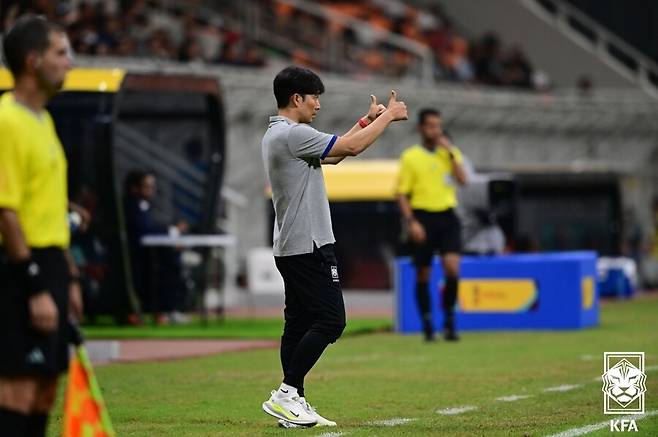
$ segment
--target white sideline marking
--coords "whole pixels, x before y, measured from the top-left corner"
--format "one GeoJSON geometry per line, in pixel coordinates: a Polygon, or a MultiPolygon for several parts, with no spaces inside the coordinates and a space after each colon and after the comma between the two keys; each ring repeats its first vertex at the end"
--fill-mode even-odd
{"type": "Polygon", "coordinates": [[[505,396],[494,399],[497,401],[506,402],[514,402],[514,401],[526,399],[532,397],[531,395],[508,395],[510,396],[505,396]]]}
{"type": "Polygon", "coordinates": [[[339,437],[345,435],[345,433],[341,432],[328,432],[320,434],[319,434],[314,437],[339,437]]]}
{"type": "Polygon", "coordinates": [[[444,415],[456,415],[471,411],[477,410],[477,406],[463,406],[461,407],[449,408],[438,410],[436,412],[437,414],[444,415]]]}
{"type": "MultiPolygon", "coordinates": [[[[574,428],[555,434],[546,437],[574,437],[586,434],[602,429],[609,427],[611,421],[607,421],[578,428],[574,428]]],[[[644,414],[638,415],[629,415],[621,417],[617,416],[610,419],[621,420],[632,420],[630,419],[639,420],[648,417],[658,415],[658,410],[653,410],[644,414]]]]}
{"type": "Polygon", "coordinates": [[[580,384],[575,384],[571,385],[569,384],[565,384],[559,386],[551,387],[541,390],[544,392],[564,392],[573,390],[582,387],[582,385],[580,384]]]}
{"type": "Polygon", "coordinates": [[[386,426],[390,427],[408,423],[416,420],[418,419],[412,418],[394,418],[392,419],[380,420],[376,421],[372,421],[368,423],[369,425],[380,426],[386,426]]]}

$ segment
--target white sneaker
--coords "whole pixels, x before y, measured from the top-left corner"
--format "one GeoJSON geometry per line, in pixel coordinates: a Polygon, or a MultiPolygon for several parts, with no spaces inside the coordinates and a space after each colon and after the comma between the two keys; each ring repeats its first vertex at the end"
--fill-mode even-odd
{"type": "Polygon", "coordinates": [[[316,409],[307,402],[304,397],[300,397],[300,402],[304,405],[306,410],[311,417],[315,418],[317,422],[317,426],[337,426],[336,422],[327,419],[317,413],[316,409]]]}
{"type": "Polygon", "coordinates": [[[292,423],[286,420],[280,419],[278,421],[278,425],[280,428],[284,428],[288,429],[293,428],[307,428],[315,425],[300,425],[292,423]]]}
{"type": "Polygon", "coordinates": [[[296,425],[312,426],[317,424],[317,419],[309,413],[305,402],[302,402],[298,396],[282,397],[277,397],[277,391],[272,391],[269,399],[262,404],[262,409],[268,414],[296,425]]]}

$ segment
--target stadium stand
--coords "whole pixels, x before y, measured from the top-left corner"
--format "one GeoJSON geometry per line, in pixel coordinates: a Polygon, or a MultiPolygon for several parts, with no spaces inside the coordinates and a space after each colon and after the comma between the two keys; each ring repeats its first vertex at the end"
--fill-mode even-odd
{"type": "Polygon", "coordinates": [[[75,52],[79,54],[106,56],[133,56],[157,59],[169,59],[195,63],[226,63],[247,66],[260,66],[265,63],[258,47],[240,33],[224,25],[222,18],[199,2],[175,2],[151,0],[121,1],[62,1],[50,1],[2,2],[2,24],[4,29],[8,28],[17,16],[27,13],[41,14],[63,25],[66,29],[75,52]]]}
{"type": "MultiPolygon", "coordinates": [[[[584,74],[596,87],[621,87],[638,86],[655,97],[658,93],[658,68],[656,62],[623,40],[601,24],[580,11],[564,0],[522,0],[508,3],[502,8],[500,2],[480,2],[478,8],[473,8],[466,2],[440,2],[448,13],[459,18],[461,25],[471,33],[494,31],[505,40],[517,42],[528,55],[532,63],[540,66],[548,75],[554,86],[574,86],[584,74]]],[[[629,18],[625,23],[637,23],[637,29],[643,29],[645,19],[651,24],[651,8],[643,9],[639,1],[633,8],[648,11],[634,20],[629,18]]],[[[645,33],[645,40],[650,41],[649,35],[645,33]]]]}
{"type": "Polygon", "coordinates": [[[544,84],[533,75],[533,68],[524,52],[517,46],[505,46],[498,36],[490,32],[469,40],[456,30],[450,18],[437,5],[427,8],[418,7],[399,1],[372,0],[356,4],[339,0],[316,2],[296,0],[280,0],[232,2],[126,1],[60,1],[56,2],[10,2],[2,8],[2,27],[7,28],[16,16],[29,12],[43,14],[65,26],[76,54],[104,56],[128,56],[176,60],[192,63],[218,63],[259,67],[266,63],[265,48],[270,56],[278,56],[297,64],[359,77],[381,75],[397,77],[420,76],[426,79],[447,80],[536,89],[544,84]]]}

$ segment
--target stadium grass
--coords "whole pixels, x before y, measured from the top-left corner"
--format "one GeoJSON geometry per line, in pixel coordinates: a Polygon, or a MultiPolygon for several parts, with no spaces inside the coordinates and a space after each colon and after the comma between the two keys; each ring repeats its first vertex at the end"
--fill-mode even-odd
{"type": "MultiPolygon", "coordinates": [[[[604,351],[645,351],[647,374],[646,411],[658,410],[658,298],[603,304],[601,326],[592,329],[563,332],[491,332],[463,333],[461,343],[424,344],[418,336],[403,336],[390,333],[379,333],[347,337],[330,347],[306,381],[307,398],[323,414],[339,422],[339,427],[285,430],[277,428],[275,420],[262,412],[260,406],[280,380],[278,353],[275,349],[222,354],[216,356],[167,362],[99,366],[96,370],[118,436],[135,436],[302,435],[315,436],[330,432],[350,436],[423,435],[456,436],[491,435],[542,436],[609,420],[613,416],[604,416],[600,378],[604,351]],[[449,417],[437,414],[437,410],[469,405],[478,409],[449,417]],[[391,428],[374,422],[395,418],[416,419],[391,428]],[[543,392],[547,388],[569,384],[579,386],[566,392],[543,392]],[[526,395],[531,397],[513,402],[499,402],[496,398],[509,395],[526,395]]],[[[638,421],[639,435],[658,435],[658,415],[638,421]]],[[[50,436],[60,435],[61,417],[56,417],[50,424],[50,436]]],[[[589,435],[601,436],[610,434],[609,427],[589,435]]],[[[61,412],[61,392],[57,411],[61,412]]]]}
{"type": "MultiPolygon", "coordinates": [[[[128,326],[113,326],[109,325],[83,326],[83,333],[87,339],[227,339],[231,338],[252,339],[279,339],[282,333],[283,323],[282,317],[277,318],[258,318],[254,319],[238,318],[228,318],[222,321],[218,320],[208,321],[206,326],[202,321],[196,320],[189,324],[157,326],[146,324],[138,327],[128,326]]],[[[357,334],[391,329],[392,323],[390,319],[376,318],[358,318],[350,321],[349,325],[346,329],[345,334],[357,334]]]]}

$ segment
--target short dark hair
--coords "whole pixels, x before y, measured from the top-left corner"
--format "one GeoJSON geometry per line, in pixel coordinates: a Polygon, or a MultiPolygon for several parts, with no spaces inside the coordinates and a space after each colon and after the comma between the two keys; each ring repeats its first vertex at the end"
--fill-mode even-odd
{"type": "Polygon", "coordinates": [[[140,187],[145,179],[150,176],[155,176],[153,172],[146,170],[130,170],[124,179],[124,194],[129,195],[136,189],[140,187]]]}
{"type": "Polygon", "coordinates": [[[295,94],[299,94],[303,96],[321,94],[324,92],[324,86],[319,76],[310,70],[305,68],[293,66],[289,66],[278,73],[273,82],[273,89],[278,108],[285,108],[288,104],[291,96],[295,94]]]}
{"type": "Polygon", "coordinates": [[[424,108],[420,110],[418,117],[418,124],[421,125],[424,123],[426,118],[430,116],[434,116],[441,117],[441,115],[440,111],[432,108],[424,108]]]}
{"type": "Polygon", "coordinates": [[[45,52],[48,48],[50,43],[49,36],[51,32],[64,32],[63,28],[56,24],[48,21],[43,16],[39,16],[28,14],[17,19],[14,24],[4,37],[3,44],[5,62],[15,79],[23,73],[25,66],[25,61],[28,54],[33,51],[41,53],[45,52]]]}
{"type": "Polygon", "coordinates": [[[452,135],[446,130],[444,129],[442,129],[442,134],[446,137],[451,141],[453,141],[452,135]]]}

